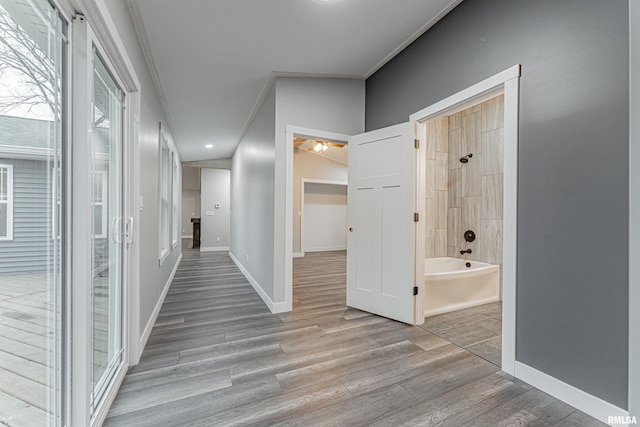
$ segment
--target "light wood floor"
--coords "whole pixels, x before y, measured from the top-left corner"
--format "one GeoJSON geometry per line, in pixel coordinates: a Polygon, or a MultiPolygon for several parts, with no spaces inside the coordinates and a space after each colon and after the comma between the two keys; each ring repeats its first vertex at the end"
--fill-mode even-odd
{"type": "Polygon", "coordinates": [[[109,426],[221,426],[246,425],[397,426],[401,425],[484,426],[510,425],[549,426],[595,426],[601,424],[569,406],[503,373],[493,364],[421,328],[410,326],[345,307],[345,252],[310,254],[294,261],[294,312],[272,315],[226,254],[184,250],[184,256],[139,365],[130,369],[105,423],[109,426]]]}

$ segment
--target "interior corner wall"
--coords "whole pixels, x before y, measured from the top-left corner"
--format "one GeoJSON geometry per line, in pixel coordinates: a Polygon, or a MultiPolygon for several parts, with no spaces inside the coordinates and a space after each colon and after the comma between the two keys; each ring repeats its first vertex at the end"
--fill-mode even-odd
{"type": "Polygon", "coordinates": [[[370,130],[406,121],[409,115],[516,64],[521,64],[520,90],[516,360],[624,409],[628,407],[629,255],[629,167],[629,0],[562,0],[516,1],[511,0],[466,0],[366,81],[366,129],[370,130]]]}
{"type": "Polygon", "coordinates": [[[269,91],[243,139],[236,149],[232,159],[231,176],[231,230],[230,251],[259,285],[267,296],[274,302],[274,263],[274,210],[275,188],[274,182],[276,162],[275,139],[275,84],[269,91]]]}
{"type": "Polygon", "coordinates": [[[201,168],[201,250],[228,250],[229,246],[230,226],[230,171],[226,169],[221,169],[201,168]]]}
{"type": "Polygon", "coordinates": [[[301,200],[301,195],[302,191],[301,184],[302,179],[312,179],[347,182],[348,178],[348,170],[346,166],[311,153],[303,151],[298,151],[294,156],[293,193],[293,254],[303,252],[301,245],[301,217],[298,213],[302,211],[301,200]]]}
{"type": "Polygon", "coordinates": [[[285,294],[285,245],[285,227],[286,191],[287,187],[286,176],[286,150],[293,149],[286,144],[286,125],[292,125],[307,128],[350,135],[358,134],[364,132],[364,114],[365,84],[364,80],[348,79],[279,77],[275,81],[276,95],[275,122],[275,143],[276,155],[275,180],[274,269],[274,281],[277,285],[274,290],[275,302],[284,302],[285,294]]]}
{"type": "Polygon", "coordinates": [[[140,170],[140,194],[143,200],[143,209],[140,213],[140,241],[133,244],[139,244],[140,258],[140,333],[143,334],[149,323],[156,307],[160,304],[164,289],[175,268],[181,254],[181,244],[177,245],[161,265],[158,265],[159,237],[159,216],[158,212],[159,198],[158,160],[159,152],[159,142],[158,123],[162,122],[165,133],[168,137],[171,151],[175,151],[175,145],[169,131],[163,109],[148,68],[125,0],[111,0],[105,3],[118,31],[128,55],[131,60],[141,84],[139,147],[140,170]]]}

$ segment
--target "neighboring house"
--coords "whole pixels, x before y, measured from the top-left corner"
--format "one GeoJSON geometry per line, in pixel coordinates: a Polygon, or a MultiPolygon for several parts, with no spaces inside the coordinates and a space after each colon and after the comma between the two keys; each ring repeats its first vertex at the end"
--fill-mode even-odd
{"type": "MultiPolygon", "coordinates": [[[[50,141],[55,141],[56,129],[53,122],[9,116],[0,116],[0,276],[46,273],[55,258],[51,250],[51,241],[59,236],[58,226],[54,228],[56,205],[60,203],[59,192],[54,183],[59,181],[54,176],[56,169],[56,147],[51,145],[50,141]],[[42,198],[43,193],[50,196],[42,198]]],[[[106,208],[108,171],[100,171],[100,165],[95,165],[98,170],[94,177],[94,228],[95,232],[94,247],[99,260],[108,248],[107,234],[108,229],[106,208]]],[[[105,132],[98,131],[98,151],[106,152],[106,137],[105,132]]],[[[108,266],[98,261],[94,268],[94,274],[98,274],[108,266]]]]}

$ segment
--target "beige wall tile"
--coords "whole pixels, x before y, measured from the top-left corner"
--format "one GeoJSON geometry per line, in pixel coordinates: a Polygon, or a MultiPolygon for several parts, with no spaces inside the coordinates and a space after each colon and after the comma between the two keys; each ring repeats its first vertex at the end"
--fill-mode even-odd
{"type": "Polygon", "coordinates": [[[448,154],[445,152],[440,152],[436,151],[435,170],[435,189],[436,191],[440,190],[445,191],[447,190],[448,164],[448,154]]]}
{"type": "Polygon", "coordinates": [[[427,159],[435,159],[436,145],[436,120],[432,120],[425,123],[426,129],[426,146],[425,150],[427,159]]]}
{"type": "Polygon", "coordinates": [[[471,153],[475,156],[482,151],[481,134],[481,113],[475,113],[462,117],[462,156],[471,153]]]}
{"type": "Polygon", "coordinates": [[[435,210],[435,229],[442,229],[446,230],[447,226],[448,195],[448,191],[436,191],[435,210]]]}
{"type": "Polygon", "coordinates": [[[459,129],[461,126],[461,116],[462,116],[461,112],[460,112],[453,115],[449,116],[448,126],[450,132],[459,129]]]}
{"type": "Polygon", "coordinates": [[[481,219],[502,219],[503,215],[503,174],[498,174],[494,175],[482,176],[482,210],[481,219]]]}
{"type": "Polygon", "coordinates": [[[433,159],[427,159],[425,163],[425,174],[426,178],[425,193],[425,197],[430,198],[435,198],[435,192],[436,170],[436,162],[435,158],[433,159]]]}
{"type": "Polygon", "coordinates": [[[477,234],[479,230],[480,226],[481,215],[482,205],[482,199],[479,195],[474,197],[464,197],[462,203],[462,232],[469,230],[473,230],[477,234]]]}
{"type": "Polygon", "coordinates": [[[425,199],[425,237],[431,239],[435,238],[435,198],[425,199]]]}
{"type": "Polygon", "coordinates": [[[503,129],[499,128],[482,134],[482,175],[501,174],[504,170],[503,137],[503,129]]]}
{"type": "Polygon", "coordinates": [[[472,114],[481,112],[481,104],[477,104],[461,112],[461,116],[464,117],[472,114]]]}
{"type": "Polygon", "coordinates": [[[503,127],[504,119],[504,99],[503,94],[499,96],[491,99],[482,103],[482,132],[486,132],[503,127]]]}
{"type": "Polygon", "coordinates": [[[449,157],[449,169],[458,169],[462,167],[462,163],[458,160],[462,157],[462,129],[458,129],[449,133],[449,151],[448,149],[449,157]]]}
{"type": "Polygon", "coordinates": [[[466,254],[462,256],[463,258],[475,261],[484,262],[483,260],[484,258],[481,247],[483,243],[481,238],[477,238],[474,242],[469,243],[465,242],[463,249],[468,249],[468,248],[472,249],[472,254],[468,255],[466,254]]]}
{"type": "Polygon", "coordinates": [[[481,179],[482,175],[482,154],[478,153],[472,156],[468,163],[462,165],[461,172],[462,170],[462,197],[479,196],[482,194],[482,183],[481,179]]]}
{"type": "Polygon", "coordinates": [[[460,252],[459,254],[460,249],[459,247],[453,246],[448,246],[447,256],[450,257],[456,258],[460,258],[460,252]]]}
{"type": "Polygon", "coordinates": [[[461,208],[448,208],[448,225],[447,229],[448,233],[447,235],[448,245],[452,246],[460,245],[463,241],[464,243],[463,232],[461,229],[461,219],[462,215],[461,208]]]}
{"type": "Polygon", "coordinates": [[[502,265],[503,235],[503,220],[482,220],[481,234],[482,236],[481,248],[483,260],[482,261],[494,264],[502,265]]]}
{"type": "Polygon", "coordinates": [[[447,233],[446,229],[436,229],[435,236],[435,256],[439,257],[443,257],[447,256],[447,233]]]}
{"type": "Polygon", "coordinates": [[[448,183],[447,187],[449,194],[448,199],[449,207],[454,207],[459,208],[462,204],[461,196],[462,198],[462,171],[459,167],[458,169],[449,169],[448,174],[448,183]]]}
{"type": "Polygon", "coordinates": [[[425,239],[425,258],[432,258],[436,256],[435,253],[435,238],[427,238],[429,239],[425,239]]]}
{"type": "Polygon", "coordinates": [[[436,151],[444,152],[448,152],[449,125],[449,121],[448,117],[444,117],[437,120],[436,123],[436,151]]]}

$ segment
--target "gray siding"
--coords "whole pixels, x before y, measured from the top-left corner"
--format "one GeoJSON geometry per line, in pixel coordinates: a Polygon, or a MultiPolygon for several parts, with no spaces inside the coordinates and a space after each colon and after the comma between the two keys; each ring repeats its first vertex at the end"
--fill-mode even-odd
{"type": "Polygon", "coordinates": [[[48,252],[48,247],[52,244],[51,217],[51,187],[48,183],[48,177],[50,166],[48,162],[35,160],[0,159],[0,164],[6,164],[13,165],[14,199],[14,225],[12,241],[0,241],[0,276],[45,272],[51,261],[48,252]]]}
{"type": "Polygon", "coordinates": [[[628,160],[629,129],[628,20],[628,0],[466,0],[367,81],[366,128],[370,130],[405,121],[410,114],[518,63],[522,64],[520,126],[518,225],[517,360],[622,408],[627,408],[628,356],[628,160]]]}

